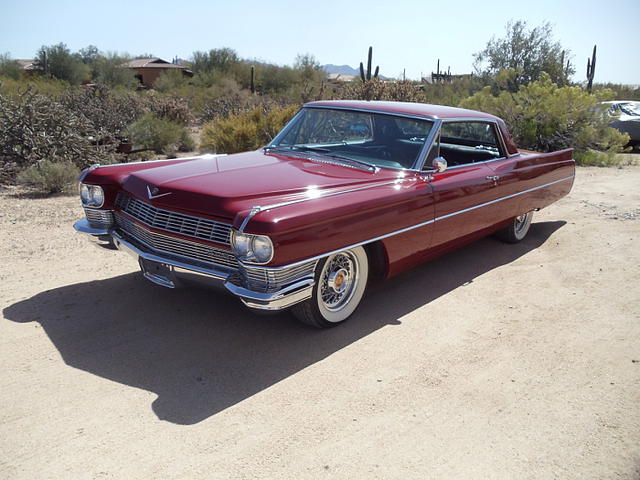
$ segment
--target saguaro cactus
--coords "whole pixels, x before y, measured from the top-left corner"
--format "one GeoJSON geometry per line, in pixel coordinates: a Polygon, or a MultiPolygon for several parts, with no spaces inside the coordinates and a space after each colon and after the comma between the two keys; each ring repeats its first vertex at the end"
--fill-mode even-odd
{"type": "Polygon", "coordinates": [[[588,79],[587,88],[587,92],[590,93],[592,92],[593,79],[594,77],[596,62],[596,49],[597,45],[594,45],[592,56],[592,58],[587,60],[587,81],[588,79]]]}
{"type": "MultiPolygon", "coordinates": [[[[360,72],[361,80],[364,82],[371,80],[372,76],[371,72],[372,60],[372,46],[370,46],[368,52],[368,57],[366,75],[365,74],[364,66],[362,62],[360,62],[360,72]]],[[[379,72],[379,66],[377,66],[373,75],[373,78],[378,78],[379,72]]]]}
{"type": "Polygon", "coordinates": [[[252,94],[255,94],[255,67],[253,66],[251,66],[250,85],[250,90],[252,94]]]}

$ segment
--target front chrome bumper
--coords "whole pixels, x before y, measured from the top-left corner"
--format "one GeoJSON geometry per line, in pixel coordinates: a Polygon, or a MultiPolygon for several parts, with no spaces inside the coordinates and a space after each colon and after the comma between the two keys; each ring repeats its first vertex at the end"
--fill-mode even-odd
{"type": "Polygon", "coordinates": [[[181,286],[185,283],[195,283],[215,288],[221,288],[238,297],[247,307],[267,311],[276,311],[288,308],[311,297],[314,284],[313,278],[306,278],[300,279],[275,292],[264,293],[248,289],[241,285],[235,272],[230,269],[221,269],[205,268],[166,257],[158,255],[140,248],[125,238],[117,231],[111,228],[91,226],[86,219],[79,219],[73,226],[76,231],[87,235],[91,241],[100,247],[125,251],[137,259],[143,274],[146,279],[164,287],[173,288],[181,286]]]}

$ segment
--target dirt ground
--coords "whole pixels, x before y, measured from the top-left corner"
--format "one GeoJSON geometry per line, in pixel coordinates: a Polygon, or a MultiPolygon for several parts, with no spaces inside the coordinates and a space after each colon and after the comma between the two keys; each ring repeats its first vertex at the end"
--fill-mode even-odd
{"type": "Polygon", "coordinates": [[[75,197],[29,198],[12,188],[0,191],[0,479],[148,479],[152,478],[261,479],[363,478],[368,479],[483,478],[639,479],[640,471],[640,166],[620,169],[579,168],[571,196],[536,214],[528,238],[518,245],[506,245],[488,238],[372,288],[355,316],[346,325],[320,332],[293,321],[288,315],[254,316],[234,298],[202,290],[166,290],[142,279],[132,258],[121,252],[100,251],[72,230],[71,223],[83,214],[75,197]]]}

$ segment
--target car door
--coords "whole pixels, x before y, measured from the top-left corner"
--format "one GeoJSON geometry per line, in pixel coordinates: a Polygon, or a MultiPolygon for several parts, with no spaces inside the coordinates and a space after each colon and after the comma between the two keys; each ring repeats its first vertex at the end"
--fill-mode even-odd
{"type": "Polygon", "coordinates": [[[448,166],[446,171],[433,173],[431,184],[433,189],[436,209],[432,246],[435,247],[456,241],[497,223],[494,209],[496,201],[500,196],[497,176],[488,164],[504,156],[504,150],[498,141],[493,122],[478,120],[446,121],[442,124],[439,141],[436,145],[440,156],[447,160],[448,166]]]}

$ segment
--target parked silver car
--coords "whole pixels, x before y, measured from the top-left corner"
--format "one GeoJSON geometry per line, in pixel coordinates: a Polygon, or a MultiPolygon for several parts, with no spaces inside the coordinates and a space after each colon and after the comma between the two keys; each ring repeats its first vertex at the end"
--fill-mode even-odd
{"type": "Polygon", "coordinates": [[[640,102],[636,101],[619,101],[614,101],[602,102],[602,105],[606,108],[606,112],[611,119],[609,125],[614,128],[630,136],[630,140],[629,145],[636,149],[640,149],[640,102]]]}

